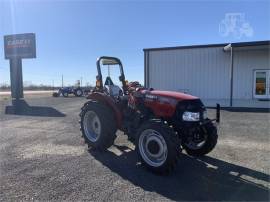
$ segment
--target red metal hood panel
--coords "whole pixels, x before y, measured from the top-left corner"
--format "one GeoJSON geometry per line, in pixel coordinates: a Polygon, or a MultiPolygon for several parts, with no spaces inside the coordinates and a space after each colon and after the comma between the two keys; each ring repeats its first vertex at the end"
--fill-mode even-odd
{"type": "Polygon", "coordinates": [[[171,91],[167,91],[153,90],[154,91],[150,91],[152,95],[162,96],[167,97],[174,98],[178,100],[192,100],[197,99],[199,98],[191,95],[178,92],[171,91]]]}

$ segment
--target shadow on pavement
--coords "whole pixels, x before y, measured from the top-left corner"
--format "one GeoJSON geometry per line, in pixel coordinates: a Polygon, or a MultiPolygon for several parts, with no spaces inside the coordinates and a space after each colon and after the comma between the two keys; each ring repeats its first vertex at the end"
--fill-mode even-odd
{"type": "Polygon", "coordinates": [[[264,181],[267,185],[269,182],[269,175],[247,168],[210,157],[205,157],[198,159],[190,157],[184,154],[182,156],[179,160],[178,166],[172,174],[168,176],[158,176],[151,173],[144,169],[138,164],[136,152],[131,150],[125,146],[116,146],[116,148],[121,151],[122,155],[116,155],[115,153],[108,151],[104,153],[99,153],[91,149],[89,151],[94,157],[96,159],[111,170],[119,175],[124,179],[129,181],[135,185],[140,187],[146,191],[155,192],[169,199],[178,201],[182,200],[199,201],[219,201],[223,200],[232,201],[269,201],[269,189],[258,183],[264,181]]]}
{"type": "MultiPolygon", "coordinates": [[[[230,112],[244,112],[259,113],[270,113],[270,108],[256,108],[240,107],[221,107],[222,110],[230,112]]],[[[213,109],[217,109],[214,107],[208,107],[206,108],[213,109]]]]}
{"type": "Polygon", "coordinates": [[[234,112],[245,112],[260,113],[268,113],[270,112],[270,108],[246,108],[243,107],[239,108],[224,108],[225,111],[234,112]]]}
{"type": "Polygon", "coordinates": [[[51,117],[62,117],[66,116],[66,115],[59,111],[51,107],[39,106],[29,106],[27,102],[24,100],[18,100],[16,101],[12,101],[12,106],[6,106],[5,110],[5,114],[19,115],[30,116],[34,116],[51,117]]]}

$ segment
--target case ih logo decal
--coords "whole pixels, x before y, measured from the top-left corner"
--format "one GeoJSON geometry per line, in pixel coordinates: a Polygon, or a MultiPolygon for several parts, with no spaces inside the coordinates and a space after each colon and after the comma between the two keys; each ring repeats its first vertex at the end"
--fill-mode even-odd
{"type": "Polygon", "coordinates": [[[157,100],[158,97],[156,95],[146,94],[145,97],[146,99],[151,100],[157,100]]]}
{"type": "Polygon", "coordinates": [[[4,36],[4,43],[5,55],[5,59],[20,58],[35,58],[36,56],[36,49],[35,34],[31,33],[27,33],[29,34],[22,34],[10,35],[4,36]]]}

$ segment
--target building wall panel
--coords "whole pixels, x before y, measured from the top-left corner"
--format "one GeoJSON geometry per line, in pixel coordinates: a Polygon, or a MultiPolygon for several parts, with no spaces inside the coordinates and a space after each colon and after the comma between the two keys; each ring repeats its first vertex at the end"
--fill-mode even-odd
{"type": "Polygon", "coordinates": [[[262,49],[260,50],[243,50],[239,51],[235,50],[234,55],[234,74],[233,99],[253,99],[253,95],[254,75],[254,70],[259,69],[270,69],[270,60],[269,49],[262,49]]]}
{"type": "Polygon", "coordinates": [[[206,48],[201,48],[181,49],[171,50],[149,51],[149,86],[155,88],[165,90],[183,91],[202,98],[213,99],[228,99],[230,94],[230,82],[229,78],[230,74],[230,54],[223,51],[222,47],[210,47],[206,48]]]}

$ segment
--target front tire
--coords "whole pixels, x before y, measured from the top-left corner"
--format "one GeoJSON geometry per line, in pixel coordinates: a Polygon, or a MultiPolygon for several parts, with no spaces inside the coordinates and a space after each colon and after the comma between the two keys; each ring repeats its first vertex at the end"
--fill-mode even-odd
{"type": "Polygon", "coordinates": [[[69,94],[66,92],[62,92],[63,97],[68,97],[69,94]]]}
{"type": "Polygon", "coordinates": [[[81,89],[77,89],[77,91],[76,89],[74,93],[76,97],[81,97],[83,95],[83,91],[81,89]]]}
{"type": "Polygon", "coordinates": [[[88,145],[89,146],[94,148],[100,150],[100,151],[105,150],[110,147],[113,143],[116,137],[116,133],[115,135],[117,129],[115,120],[114,115],[111,109],[105,105],[97,102],[89,102],[84,105],[80,114],[81,119],[80,124],[81,122],[81,127],[82,135],[88,145]]]}
{"type": "Polygon", "coordinates": [[[202,127],[204,128],[201,128],[201,133],[203,133],[204,137],[204,139],[201,145],[197,144],[197,142],[193,142],[193,140],[187,141],[187,140],[182,142],[182,145],[183,147],[189,155],[194,156],[202,156],[207,154],[213,150],[217,143],[218,136],[217,132],[217,128],[214,126],[212,122],[211,122],[202,127]]]}
{"type": "Polygon", "coordinates": [[[141,126],[138,132],[136,142],[136,149],[138,153],[140,160],[145,167],[151,171],[158,174],[167,174],[171,172],[174,168],[177,162],[177,158],[181,152],[180,144],[180,140],[174,130],[161,120],[150,120],[141,126]]]}

